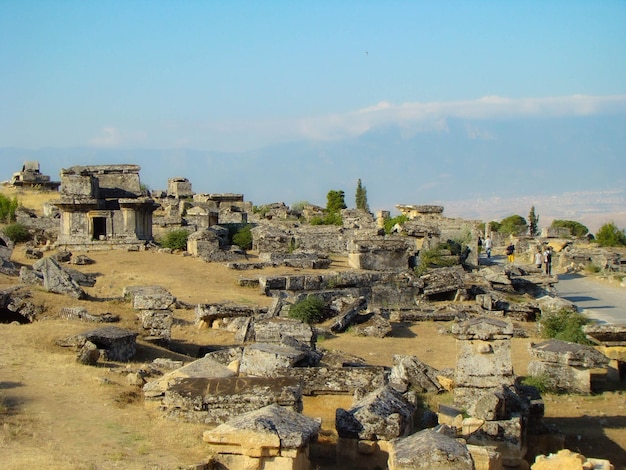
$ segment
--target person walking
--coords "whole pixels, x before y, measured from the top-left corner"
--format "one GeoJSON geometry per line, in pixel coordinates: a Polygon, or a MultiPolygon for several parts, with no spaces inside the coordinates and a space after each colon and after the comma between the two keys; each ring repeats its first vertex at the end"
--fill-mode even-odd
{"type": "Polygon", "coordinates": [[[534,260],[535,264],[538,269],[541,269],[542,265],[543,256],[541,251],[541,247],[537,247],[537,250],[534,256],[534,260]]]}
{"type": "Polygon", "coordinates": [[[514,244],[511,242],[506,248],[507,259],[510,264],[513,264],[515,259],[515,253],[514,255],[515,249],[514,244]]]}
{"type": "Polygon", "coordinates": [[[543,260],[545,267],[545,274],[549,276],[551,273],[552,258],[552,254],[550,246],[548,246],[544,252],[543,256],[543,260]]]}
{"type": "Polygon", "coordinates": [[[484,248],[487,255],[487,258],[491,258],[492,242],[490,236],[487,236],[483,243],[484,248]]]}

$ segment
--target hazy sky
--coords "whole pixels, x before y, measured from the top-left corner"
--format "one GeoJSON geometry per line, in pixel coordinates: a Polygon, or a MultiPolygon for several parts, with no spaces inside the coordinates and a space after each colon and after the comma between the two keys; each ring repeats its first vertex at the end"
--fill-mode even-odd
{"type": "Polygon", "coordinates": [[[206,150],[239,151],[276,143],[301,140],[324,141],[359,135],[377,125],[393,124],[411,128],[437,128],[447,117],[502,118],[513,116],[559,116],[626,113],[626,1],[611,1],[343,1],[137,1],[0,0],[0,147],[28,147],[188,148],[206,150]]]}

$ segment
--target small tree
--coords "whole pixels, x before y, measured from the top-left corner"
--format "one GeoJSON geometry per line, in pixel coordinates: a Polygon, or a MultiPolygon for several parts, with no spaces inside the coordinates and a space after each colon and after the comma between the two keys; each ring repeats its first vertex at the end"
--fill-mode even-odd
{"type": "Polygon", "coordinates": [[[526,233],[528,226],[526,220],[522,217],[518,215],[512,215],[502,220],[499,229],[497,231],[506,235],[520,235],[526,233]]]}
{"type": "Polygon", "coordinates": [[[16,221],[15,213],[18,207],[18,201],[16,197],[11,199],[4,195],[0,193],[0,222],[9,223],[16,221]]]}
{"type": "Polygon", "coordinates": [[[246,225],[241,228],[233,235],[232,240],[233,244],[237,245],[244,250],[248,250],[252,248],[253,237],[251,231],[251,225],[246,225]]]}
{"type": "Polygon", "coordinates": [[[340,190],[330,190],[327,195],[327,202],[326,209],[329,214],[337,213],[346,208],[344,191],[340,190]]]}
{"type": "Polygon", "coordinates": [[[165,248],[169,248],[173,250],[178,250],[187,251],[187,242],[189,234],[188,230],[182,229],[175,229],[167,232],[164,237],[161,241],[161,245],[165,248]]]}
{"type": "Polygon", "coordinates": [[[534,237],[538,235],[539,233],[538,225],[539,221],[539,217],[535,212],[535,206],[533,205],[530,210],[530,212],[528,218],[529,226],[528,224],[529,230],[529,235],[534,237]]]}
{"type": "Polygon", "coordinates": [[[551,224],[551,228],[558,229],[564,228],[569,230],[572,236],[577,237],[583,237],[587,235],[589,231],[587,227],[579,222],[568,220],[564,220],[554,219],[551,224]]]}
{"type": "Polygon", "coordinates": [[[19,223],[14,223],[6,226],[3,230],[4,234],[14,243],[19,243],[28,241],[32,238],[30,233],[27,228],[23,225],[19,223]]]}
{"type": "Polygon", "coordinates": [[[318,296],[308,296],[290,307],[288,315],[290,318],[294,318],[309,324],[316,323],[324,319],[325,301],[318,296]]]}
{"type": "Polygon", "coordinates": [[[595,238],[599,245],[605,247],[626,246],[626,234],[623,230],[619,229],[614,222],[608,222],[601,226],[595,237],[595,238]]]}
{"type": "Polygon", "coordinates": [[[370,211],[367,199],[367,192],[366,187],[362,186],[361,179],[358,179],[356,191],[355,196],[355,200],[356,208],[367,212],[371,212],[370,211]]]}

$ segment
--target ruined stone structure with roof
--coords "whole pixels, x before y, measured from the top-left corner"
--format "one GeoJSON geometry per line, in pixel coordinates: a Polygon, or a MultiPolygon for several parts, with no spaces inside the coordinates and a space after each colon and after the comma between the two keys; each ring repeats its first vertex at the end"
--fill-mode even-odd
{"type": "Polygon", "coordinates": [[[61,183],[56,181],[52,181],[50,176],[45,175],[40,172],[40,164],[36,161],[25,161],[22,167],[21,171],[14,173],[9,183],[11,185],[17,187],[28,187],[45,189],[50,190],[57,190],[61,183]]]}
{"type": "Polygon", "coordinates": [[[61,212],[60,231],[56,247],[71,249],[105,249],[134,246],[139,247],[152,240],[152,213],[158,207],[152,198],[145,196],[141,188],[139,176],[140,167],[136,165],[123,165],[75,166],[61,171],[61,199],[54,202],[61,212]]]}

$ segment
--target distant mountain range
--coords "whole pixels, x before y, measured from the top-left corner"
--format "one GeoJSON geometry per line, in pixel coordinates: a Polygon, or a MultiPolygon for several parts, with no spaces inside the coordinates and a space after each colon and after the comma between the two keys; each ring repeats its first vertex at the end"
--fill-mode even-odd
{"type": "Polygon", "coordinates": [[[375,128],[355,138],[338,141],[307,141],[283,143],[247,152],[230,153],[185,149],[45,148],[35,150],[0,147],[0,157],[3,161],[0,179],[5,180],[27,160],[40,160],[43,172],[56,178],[60,169],[67,166],[114,163],[136,163],[142,166],[141,179],[153,189],[166,189],[168,177],[179,176],[189,178],[196,192],[217,193],[226,192],[243,193],[246,199],[258,204],[282,201],[288,204],[304,200],[323,206],[329,189],[344,189],[348,206],[354,206],[354,191],[359,177],[365,187],[372,210],[393,210],[396,204],[443,203],[447,208],[463,207],[477,217],[497,220],[514,212],[526,217],[533,200],[539,214],[561,214],[559,198],[582,194],[582,206],[568,203],[572,221],[600,210],[601,216],[620,219],[620,210],[625,208],[624,189],[626,185],[626,115],[495,120],[472,120],[450,119],[442,122],[436,131],[421,132],[393,126],[375,128]],[[523,213],[515,211],[513,202],[529,205],[523,213]],[[597,202],[590,194],[607,196],[612,203],[607,204],[603,196],[597,202]],[[508,200],[510,211],[498,207],[508,200]]]}

